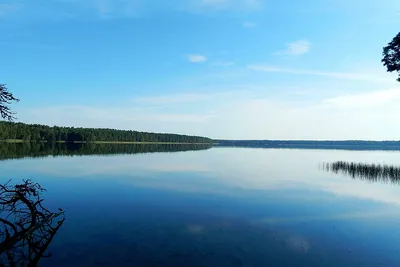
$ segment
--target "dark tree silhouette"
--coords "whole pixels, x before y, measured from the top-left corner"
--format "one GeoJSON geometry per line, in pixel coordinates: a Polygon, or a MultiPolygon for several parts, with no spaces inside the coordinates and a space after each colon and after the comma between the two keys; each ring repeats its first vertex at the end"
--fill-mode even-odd
{"type": "Polygon", "coordinates": [[[0,121],[0,140],[15,139],[37,142],[46,142],[51,143],[55,141],[70,142],[94,142],[98,141],[117,142],[152,142],[175,143],[198,143],[211,144],[214,140],[204,137],[183,135],[177,134],[155,133],[111,129],[97,128],[56,127],[58,126],[49,127],[51,126],[32,124],[17,123],[5,121],[0,121]]]}
{"type": "Polygon", "coordinates": [[[48,210],[42,206],[43,200],[40,195],[44,190],[40,185],[29,180],[25,180],[22,184],[10,185],[10,181],[4,185],[0,185],[0,266],[38,266],[39,259],[43,257],[49,257],[49,255],[44,255],[47,248],[56,233],[64,221],[63,211],[61,210],[55,213],[48,210]],[[56,223],[53,221],[58,217],[62,218],[56,223]]]}
{"type": "Polygon", "coordinates": [[[146,153],[168,153],[188,151],[196,151],[210,149],[212,148],[212,144],[140,144],[133,145],[129,144],[105,144],[83,143],[59,143],[37,142],[27,142],[21,143],[5,142],[0,145],[0,161],[9,159],[47,157],[50,156],[56,157],[63,156],[77,156],[100,155],[105,155],[109,156],[114,155],[132,155],[146,153]]]}
{"type": "Polygon", "coordinates": [[[0,84],[0,114],[2,118],[7,120],[11,121],[15,119],[16,118],[12,115],[16,114],[12,112],[8,105],[12,103],[13,102],[17,102],[20,100],[16,98],[15,98],[12,93],[9,92],[5,84],[0,84]]]}
{"type": "Polygon", "coordinates": [[[399,73],[399,78],[396,80],[400,82],[400,31],[387,46],[383,48],[383,60],[382,58],[383,65],[387,67],[387,71],[389,72],[393,72],[395,71],[399,73]]]}

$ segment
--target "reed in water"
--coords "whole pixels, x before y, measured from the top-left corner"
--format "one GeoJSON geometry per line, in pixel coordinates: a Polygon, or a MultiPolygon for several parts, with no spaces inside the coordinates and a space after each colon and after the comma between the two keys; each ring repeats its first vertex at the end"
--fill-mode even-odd
{"type": "Polygon", "coordinates": [[[330,163],[323,163],[323,169],[337,174],[340,173],[345,174],[355,179],[356,178],[373,182],[379,182],[396,184],[400,184],[400,168],[392,165],[371,164],[363,163],[359,163],[340,161],[330,163]]]}

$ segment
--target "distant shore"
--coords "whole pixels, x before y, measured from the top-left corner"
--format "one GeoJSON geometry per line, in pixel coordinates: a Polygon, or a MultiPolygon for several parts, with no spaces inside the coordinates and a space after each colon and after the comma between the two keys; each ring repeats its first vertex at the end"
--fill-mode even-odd
{"type": "Polygon", "coordinates": [[[283,148],[292,149],[326,149],[349,150],[393,150],[400,151],[400,141],[379,141],[359,140],[333,141],[327,140],[323,141],[305,140],[214,140],[214,146],[219,147],[231,147],[254,148],[260,148],[285,149],[283,148]]]}

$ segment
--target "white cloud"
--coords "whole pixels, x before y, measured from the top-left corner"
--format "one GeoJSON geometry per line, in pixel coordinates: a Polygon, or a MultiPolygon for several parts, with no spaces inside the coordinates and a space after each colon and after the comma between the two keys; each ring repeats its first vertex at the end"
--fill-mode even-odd
{"type": "Polygon", "coordinates": [[[371,81],[386,82],[393,80],[390,78],[383,77],[368,73],[338,72],[322,71],[318,70],[300,69],[282,68],[273,66],[265,65],[250,65],[246,68],[256,71],[267,72],[275,72],[291,74],[300,75],[309,75],[329,77],[334,78],[350,80],[367,81],[371,81]]]}
{"type": "Polygon", "coordinates": [[[158,96],[142,97],[136,98],[135,97],[134,102],[146,104],[171,104],[180,103],[197,102],[203,100],[208,99],[209,95],[204,94],[186,93],[186,94],[164,95],[158,96]]]}
{"type": "Polygon", "coordinates": [[[399,102],[400,98],[400,88],[392,88],[394,89],[383,90],[352,95],[348,95],[340,96],[323,100],[323,106],[341,108],[368,108],[390,103],[391,102],[399,102]]]}
{"type": "Polygon", "coordinates": [[[198,54],[192,54],[194,55],[189,55],[188,58],[189,61],[195,63],[202,63],[208,60],[206,56],[198,54]]]}
{"type": "Polygon", "coordinates": [[[248,21],[244,22],[243,22],[242,26],[245,28],[253,28],[257,26],[258,25],[254,22],[248,21]]]}
{"type": "Polygon", "coordinates": [[[309,52],[311,47],[311,43],[307,40],[300,40],[287,44],[287,48],[285,50],[277,52],[277,53],[274,54],[281,55],[301,55],[305,54],[309,52]]]}
{"type": "Polygon", "coordinates": [[[400,109],[395,107],[377,110],[371,109],[353,110],[350,112],[333,107],[329,108],[303,107],[294,106],[287,102],[267,99],[260,99],[254,100],[244,99],[242,103],[231,104],[227,103],[225,107],[219,109],[216,113],[217,117],[213,119],[209,129],[208,135],[217,138],[248,139],[296,139],[333,140],[353,139],[382,140],[394,139],[396,135],[400,130],[400,120],[397,115],[400,109]]]}
{"type": "Polygon", "coordinates": [[[153,108],[140,106],[135,108],[127,107],[113,107],[107,108],[91,106],[51,106],[49,107],[23,109],[18,111],[18,116],[19,120],[29,123],[36,123],[48,125],[55,125],[68,126],[83,127],[106,128],[112,128],[143,131],[181,133],[196,134],[195,128],[215,116],[212,112],[208,111],[194,113],[182,111],[171,112],[168,108],[160,111],[153,108]]]}
{"type": "Polygon", "coordinates": [[[226,87],[224,93],[221,88],[196,89],[196,93],[182,93],[166,95],[151,95],[144,97],[138,97],[119,107],[81,106],[45,107],[25,109],[16,109],[20,121],[53,125],[62,124],[68,126],[93,127],[100,127],[158,132],[172,132],[208,136],[213,138],[238,139],[330,139],[334,140],[347,139],[374,139],[379,140],[396,139],[400,128],[400,107],[397,103],[400,99],[400,88],[377,90],[371,90],[373,84],[366,93],[354,94],[342,94],[339,90],[329,89],[328,96],[324,96],[325,92],[319,92],[314,88],[307,88],[314,93],[307,97],[306,101],[301,97],[289,97],[284,93],[273,93],[263,86],[256,88],[249,86],[242,86],[248,90],[228,91],[233,88],[226,87]]]}
{"type": "Polygon", "coordinates": [[[287,51],[288,54],[295,55],[301,55],[306,53],[309,52],[311,45],[311,44],[309,41],[305,40],[301,40],[288,44],[287,51]]]}

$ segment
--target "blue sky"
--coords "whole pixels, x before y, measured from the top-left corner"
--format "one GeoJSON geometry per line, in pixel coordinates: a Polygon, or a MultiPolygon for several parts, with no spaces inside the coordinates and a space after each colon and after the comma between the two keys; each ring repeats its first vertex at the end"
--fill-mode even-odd
{"type": "Polygon", "coordinates": [[[400,2],[395,0],[307,0],[303,1],[251,0],[78,0],[0,0],[0,78],[21,101],[14,108],[21,122],[88,127],[101,127],[203,135],[215,138],[248,139],[400,139],[400,83],[396,82],[396,76],[386,73],[380,62],[382,49],[400,30],[400,2]]]}

